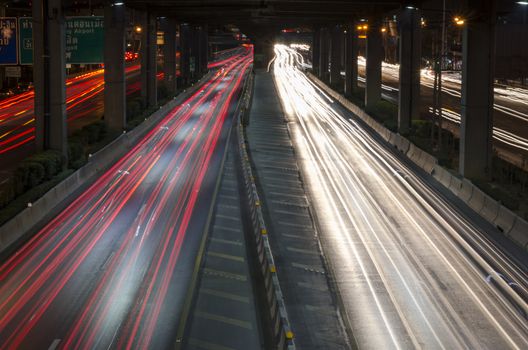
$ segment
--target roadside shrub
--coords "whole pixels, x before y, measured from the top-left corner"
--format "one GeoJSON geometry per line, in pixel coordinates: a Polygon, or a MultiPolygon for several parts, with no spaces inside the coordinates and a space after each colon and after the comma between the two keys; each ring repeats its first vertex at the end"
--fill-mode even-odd
{"type": "Polygon", "coordinates": [[[45,170],[42,164],[32,161],[28,159],[21,162],[17,168],[14,173],[15,185],[15,190],[17,194],[20,194],[31,188],[36,186],[43,182],[45,178],[45,170]]]}
{"type": "Polygon", "coordinates": [[[45,179],[49,180],[61,170],[62,166],[62,158],[59,152],[50,150],[39,153],[28,158],[28,160],[41,164],[44,168],[45,172],[45,179]]]}
{"type": "Polygon", "coordinates": [[[76,138],[71,138],[68,143],[68,151],[69,165],[68,163],[69,168],[76,169],[80,168],[84,164],[86,160],[84,149],[83,145],[80,139],[76,138]]]}

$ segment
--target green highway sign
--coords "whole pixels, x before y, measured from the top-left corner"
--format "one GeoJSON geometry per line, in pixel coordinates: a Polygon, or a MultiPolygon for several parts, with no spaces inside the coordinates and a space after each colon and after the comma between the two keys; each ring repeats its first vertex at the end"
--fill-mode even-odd
{"type": "Polygon", "coordinates": [[[33,64],[33,47],[32,24],[32,18],[25,17],[21,17],[19,20],[19,60],[21,65],[29,65],[33,64]]]}
{"type": "Polygon", "coordinates": [[[104,17],[100,16],[88,16],[86,17],[71,17],[66,19],[66,62],[72,64],[86,64],[103,63],[104,59],[104,54],[103,50],[104,42],[104,17]]]}
{"type": "MultiPolygon", "coordinates": [[[[87,16],[85,17],[70,17],[66,19],[65,26],[65,55],[67,64],[96,64],[104,62],[104,53],[103,49],[104,43],[104,17],[100,16],[87,16]]],[[[19,18],[19,23],[20,33],[19,38],[20,64],[33,65],[33,42],[32,17],[19,18]]]]}

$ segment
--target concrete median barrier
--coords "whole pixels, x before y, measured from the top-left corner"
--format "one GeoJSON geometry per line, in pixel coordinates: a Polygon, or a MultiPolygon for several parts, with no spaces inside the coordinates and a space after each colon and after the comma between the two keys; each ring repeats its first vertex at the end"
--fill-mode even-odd
{"type": "Polygon", "coordinates": [[[517,218],[512,229],[509,233],[508,236],[515,242],[526,250],[528,250],[528,222],[527,222],[519,217],[517,217],[517,218]]]}
{"type": "Polygon", "coordinates": [[[484,206],[486,194],[482,191],[473,185],[474,187],[473,189],[473,193],[467,204],[472,208],[475,212],[480,213],[480,212],[484,206]]]}
{"type": "Polygon", "coordinates": [[[434,170],[433,177],[444,186],[444,187],[449,188],[451,184],[452,176],[450,172],[444,168],[438,165],[434,165],[434,170]]]}
{"type": "Polygon", "coordinates": [[[498,212],[498,214],[494,221],[495,226],[502,232],[507,235],[508,235],[513,228],[516,222],[517,215],[505,207],[500,205],[498,212]]]}
{"type": "Polygon", "coordinates": [[[494,223],[498,215],[500,206],[501,206],[496,200],[491,197],[485,194],[484,199],[484,204],[482,208],[479,213],[479,214],[489,222],[494,223]]]}
{"type": "Polygon", "coordinates": [[[461,182],[461,187],[459,193],[459,198],[465,202],[468,203],[472,197],[475,186],[468,180],[464,178],[461,182]]]}
{"type": "Polygon", "coordinates": [[[460,198],[462,187],[462,179],[453,174],[452,173],[451,180],[449,187],[449,190],[453,193],[458,197],[460,198]]]}

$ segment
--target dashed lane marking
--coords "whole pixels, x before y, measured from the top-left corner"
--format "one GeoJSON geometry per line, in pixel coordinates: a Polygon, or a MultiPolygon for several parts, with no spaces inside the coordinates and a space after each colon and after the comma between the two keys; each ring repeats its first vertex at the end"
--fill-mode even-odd
{"type": "Polygon", "coordinates": [[[214,225],[213,229],[214,227],[215,231],[216,229],[221,230],[233,232],[237,233],[241,233],[241,229],[237,228],[228,227],[220,225],[214,225]]]}
{"type": "Polygon", "coordinates": [[[234,221],[240,222],[240,218],[236,216],[229,216],[221,214],[216,214],[216,217],[221,218],[222,218],[234,221]]]}
{"type": "Polygon", "coordinates": [[[315,252],[311,250],[298,248],[290,247],[286,247],[287,250],[293,252],[305,254],[314,255],[319,255],[318,252],[315,252]]]}
{"type": "Polygon", "coordinates": [[[195,316],[202,318],[219,322],[231,325],[236,326],[250,330],[254,329],[253,328],[252,324],[249,322],[233,318],[223,316],[206,312],[200,311],[195,312],[195,316]]]}
{"type": "Polygon", "coordinates": [[[310,217],[308,214],[302,213],[293,212],[285,210],[278,209],[274,209],[273,212],[281,214],[290,215],[292,215],[300,217],[308,218],[310,217]]]}
{"type": "Polygon", "coordinates": [[[226,299],[240,302],[244,303],[249,304],[250,300],[249,297],[247,297],[231,293],[229,293],[212,289],[206,288],[202,288],[201,287],[200,292],[201,293],[218,297],[226,299]]]}
{"type": "Polygon", "coordinates": [[[204,268],[204,270],[203,270],[205,274],[234,280],[243,281],[247,281],[247,276],[219,270],[208,268],[204,268]]]}
{"type": "Polygon", "coordinates": [[[323,274],[326,272],[316,267],[303,264],[294,262],[292,262],[291,265],[296,268],[302,269],[306,271],[318,273],[323,274]]]}
{"type": "Polygon", "coordinates": [[[206,253],[210,256],[211,256],[223,259],[239,262],[243,263],[245,259],[242,257],[229,254],[220,253],[220,252],[209,251],[206,253]]]}
{"type": "Polygon", "coordinates": [[[314,237],[308,236],[299,235],[287,233],[282,233],[281,235],[285,237],[294,239],[299,240],[304,240],[313,241],[314,239],[314,237]]]}
{"type": "Polygon", "coordinates": [[[226,244],[238,246],[243,246],[243,242],[236,240],[229,240],[218,238],[213,237],[212,239],[211,237],[211,241],[214,242],[226,244]]]}
{"type": "Polygon", "coordinates": [[[279,220],[278,223],[280,225],[282,225],[294,227],[307,230],[312,230],[312,228],[313,227],[300,224],[290,222],[282,221],[279,220]]]}

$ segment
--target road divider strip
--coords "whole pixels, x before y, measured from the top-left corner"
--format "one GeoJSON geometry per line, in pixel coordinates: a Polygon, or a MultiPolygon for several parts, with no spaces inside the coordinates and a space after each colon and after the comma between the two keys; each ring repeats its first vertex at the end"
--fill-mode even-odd
{"type": "Polygon", "coordinates": [[[259,196],[249,157],[246,146],[244,131],[244,125],[247,125],[249,108],[251,104],[251,97],[253,89],[253,77],[251,75],[248,86],[243,96],[243,101],[241,110],[237,117],[238,145],[243,173],[245,194],[248,200],[251,226],[255,244],[256,258],[260,267],[260,272],[263,282],[271,326],[274,339],[275,348],[293,350],[295,349],[294,335],[291,328],[289,320],[277,274],[277,270],[268,237],[268,231],[262,210],[262,203],[259,196]]]}
{"type": "Polygon", "coordinates": [[[318,87],[352,113],[357,116],[384,140],[406,155],[412,162],[431,175],[447,189],[464,202],[472,209],[501,232],[526,251],[528,251],[528,222],[523,219],[486,194],[469,180],[460,176],[453,174],[448,170],[440,166],[436,158],[416,146],[403,136],[392,132],[375,120],[362,109],[337,92],[332,89],[311,73],[306,74],[318,87]]]}

